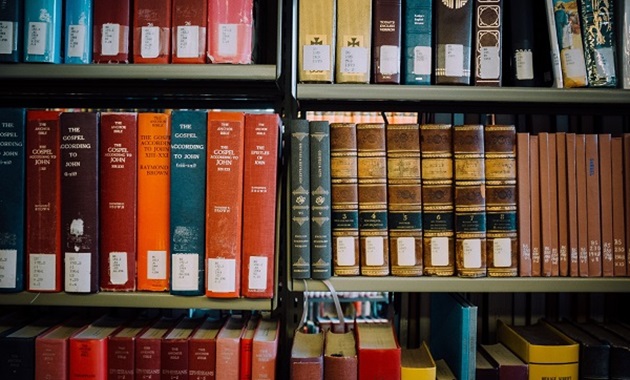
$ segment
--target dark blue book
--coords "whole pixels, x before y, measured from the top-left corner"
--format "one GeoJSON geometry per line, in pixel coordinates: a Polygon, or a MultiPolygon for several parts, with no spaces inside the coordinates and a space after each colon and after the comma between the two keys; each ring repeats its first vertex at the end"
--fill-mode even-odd
{"type": "Polygon", "coordinates": [[[310,169],[311,203],[310,225],[311,231],[311,278],[316,279],[327,279],[332,276],[331,201],[330,143],[330,126],[328,121],[310,121],[310,169]]]}
{"type": "Polygon", "coordinates": [[[431,84],[432,62],[432,0],[407,0],[404,4],[404,8],[403,13],[404,17],[403,42],[403,84],[426,85],[431,84]]]}
{"type": "Polygon", "coordinates": [[[24,7],[24,62],[53,63],[61,63],[61,54],[63,21],[62,20],[63,14],[62,0],[25,0],[24,7]]]}
{"type": "Polygon", "coordinates": [[[93,8],[93,0],[65,0],[65,4],[64,53],[64,63],[81,64],[88,64],[92,62],[93,8]]]}
{"type": "Polygon", "coordinates": [[[205,215],[206,173],[207,113],[203,111],[174,111],[171,116],[171,187],[170,196],[171,204],[170,225],[171,247],[171,266],[170,293],[180,295],[203,295],[205,291],[204,279],[205,267],[205,215]]]}
{"type": "Polygon", "coordinates": [[[23,36],[22,24],[23,20],[23,1],[19,0],[4,0],[0,2],[0,62],[19,62],[22,56],[23,36]]]}
{"type": "Polygon", "coordinates": [[[0,108],[0,245],[0,292],[18,292],[24,290],[24,263],[25,259],[24,246],[25,212],[25,108],[0,108]]]}

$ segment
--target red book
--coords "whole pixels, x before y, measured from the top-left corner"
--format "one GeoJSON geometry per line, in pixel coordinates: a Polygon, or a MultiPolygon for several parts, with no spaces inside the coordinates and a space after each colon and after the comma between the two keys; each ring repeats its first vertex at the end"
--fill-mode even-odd
{"type": "Polygon", "coordinates": [[[396,338],[396,334],[391,323],[356,323],[355,326],[357,343],[358,365],[358,380],[377,379],[386,379],[399,380],[401,375],[401,348],[396,338]]]}
{"type": "Polygon", "coordinates": [[[240,340],[246,325],[245,319],[239,315],[232,315],[226,322],[217,336],[216,341],[216,347],[217,351],[216,360],[216,375],[217,380],[239,380],[240,356],[240,340]]]}
{"type": "Polygon", "coordinates": [[[171,0],[134,0],[133,38],[133,63],[160,63],[164,64],[170,62],[171,44],[171,20],[172,5],[171,0]]]}
{"type": "Polygon", "coordinates": [[[189,347],[189,378],[196,380],[208,380],[215,379],[216,359],[216,337],[223,324],[221,320],[206,319],[191,336],[188,341],[189,347]]]}
{"type": "Polygon", "coordinates": [[[600,199],[601,201],[600,182],[599,151],[598,146],[598,135],[594,134],[585,134],[586,170],[586,193],[588,240],[588,273],[589,277],[598,277],[602,275],[601,223],[601,214],[600,199]]]}
{"type": "Polygon", "coordinates": [[[569,276],[569,236],[568,225],[569,221],[568,216],[568,198],[567,159],[567,133],[561,132],[556,133],[556,161],[557,175],[558,229],[558,243],[559,265],[559,276],[569,276]]]}
{"type": "Polygon", "coordinates": [[[276,379],[276,368],[280,323],[276,320],[263,320],[258,323],[253,339],[252,350],[252,379],[256,380],[269,379],[276,379]]]}
{"type": "Polygon", "coordinates": [[[62,292],[63,279],[61,245],[61,195],[60,126],[60,111],[45,111],[27,110],[26,147],[27,156],[26,165],[26,216],[27,290],[35,292],[62,292]]]}
{"type": "Polygon", "coordinates": [[[209,0],[208,5],[208,34],[207,38],[208,46],[207,56],[211,63],[222,63],[245,64],[252,63],[253,11],[253,0],[233,0],[229,1],[209,0]]]}
{"type": "Polygon", "coordinates": [[[161,360],[162,338],[177,321],[176,319],[162,317],[136,338],[135,349],[135,375],[137,379],[148,380],[161,380],[161,360]]]}
{"type": "Polygon", "coordinates": [[[81,319],[77,319],[62,323],[36,338],[35,343],[35,380],[64,379],[68,379],[69,347],[69,341],[70,337],[88,326],[89,322],[81,319]]]}
{"type": "Polygon", "coordinates": [[[135,374],[135,349],[136,339],[148,326],[151,321],[147,319],[136,319],[109,336],[108,341],[108,380],[124,380],[133,379],[135,374]]]}
{"type": "Polygon", "coordinates": [[[134,291],[136,287],[136,206],[137,152],[137,112],[102,112],[100,119],[100,214],[100,289],[106,291],[134,291]]]}
{"type": "Polygon", "coordinates": [[[541,276],[541,221],[540,185],[539,162],[539,155],[538,136],[533,134],[530,138],[530,173],[531,185],[530,189],[531,203],[531,238],[532,276],[541,276]]]}
{"type": "Polygon", "coordinates": [[[124,320],[108,316],[104,316],[95,321],[83,329],[71,336],[69,340],[69,380],[81,380],[85,379],[106,380],[108,377],[107,373],[108,361],[107,343],[109,336],[122,326],[124,320]]]}
{"type": "Polygon", "coordinates": [[[240,361],[239,378],[242,380],[252,380],[252,361],[253,339],[259,321],[259,317],[252,316],[248,321],[245,328],[242,333],[240,341],[240,361]]]}
{"type": "Polygon", "coordinates": [[[172,63],[206,63],[207,18],[207,12],[208,0],[172,0],[172,63]]]}
{"type": "Polygon", "coordinates": [[[612,167],[611,144],[611,134],[598,134],[599,152],[600,187],[601,235],[601,257],[602,275],[606,277],[612,277],[614,274],[613,235],[613,210],[612,187],[612,167]]]}
{"type": "Polygon", "coordinates": [[[566,138],[567,181],[567,209],[569,222],[569,226],[568,230],[569,234],[569,273],[571,277],[579,276],[578,263],[578,254],[579,250],[578,239],[578,227],[577,204],[577,177],[576,144],[576,133],[567,133],[566,138]]]}
{"type": "Polygon", "coordinates": [[[187,380],[189,377],[189,350],[188,339],[200,323],[199,319],[183,318],[180,322],[169,331],[162,339],[161,359],[162,375],[161,380],[187,380]]]}
{"type": "Polygon", "coordinates": [[[530,177],[530,138],[529,133],[517,133],[517,190],[518,194],[517,203],[519,250],[519,276],[524,277],[532,276],[531,243],[531,222],[530,218],[531,210],[531,203],[530,188],[531,184],[530,177]]]}
{"type": "Polygon", "coordinates": [[[93,63],[129,63],[130,24],[130,14],[131,0],[93,0],[93,63]]]}
{"type": "Polygon", "coordinates": [[[274,288],[275,248],[276,226],[276,193],[278,173],[278,153],[280,120],[277,114],[247,114],[245,118],[244,153],[243,218],[243,239],[242,290],[243,296],[251,298],[273,298],[274,288]]]}
{"type": "Polygon", "coordinates": [[[586,166],[586,135],[579,133],[576,137],[576,151],[577,201],[578,240],[578,273],[580,277],[588,277],[588,245],[589,247],[588,239],[587,190],[586,179],[587,175],[586,166]]]}
{"type": "Polygon", "coordinates": [[[612,198],[613,220],[613,240],[614,244],[613,248],[614,258],[614,276],[626,276],[627,272],[626,253],[626,249],[628,242],[625,237],[626,229],[630,221],[624,221],[624,187],[623,160],[623,141],[621,137],[613,137],[611,143],[612,169],[612,198]]]}
{"type": "Polygon", "coordinates": [[[244,140],[244,113],[238,112],[208,112],[208,140],[207,147],[208,153],[206,207],[206,252],[207,266],[206,293],[207,297],[235,298],[240,296],[242,251],[243,160],[244,140]]]}

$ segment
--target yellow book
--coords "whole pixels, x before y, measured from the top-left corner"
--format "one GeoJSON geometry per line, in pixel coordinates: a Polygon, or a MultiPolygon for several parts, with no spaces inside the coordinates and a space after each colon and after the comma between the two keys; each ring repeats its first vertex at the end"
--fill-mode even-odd
{"type": "Polygon", "coordinates": [[[402,349],[401,358],[401,380],[434,380],[436,377],[436,364],[426,343],[427,342],[423,342],[420,348],[414,349],[402,349]]]}
{"type": "Polygon", "coordinates": [[[337,0],[337,23],[335,83],[370,83],[371,55],[372,13],[372,0],[337,0]]]}
{"type": "Polygon", "coordinates": [[[336,15],[336,0],[310,0],[299,2],[298,64],[299,82],[311,82],[332,83],[334,75],[336,15]]]}

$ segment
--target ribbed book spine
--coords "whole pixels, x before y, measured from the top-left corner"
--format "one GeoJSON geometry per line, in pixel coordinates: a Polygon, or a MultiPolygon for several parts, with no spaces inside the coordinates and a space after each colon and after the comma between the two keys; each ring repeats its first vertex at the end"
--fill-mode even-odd
{"type": "Polygon", "coordinates": [[[332,274],[331,214],[331,187],[330,164],[330,126],[328,121],[310,121],[310,156],[311,213],[310,217],[311,233],[311,277],[315,279],[328,279],[332,274]]]}
{"type": "Polygon", "coordinates": [[[422,229],[422,199],[419,124],[387,124],[387,176],[389,243],[392,276],[419,276],[423,274],[422,229]]]}
{"type": "Polygon", "coordinates": [[[61,53],[63,22],[63,4],[62,0],[29,0],[24,2],[24,62],[53,63],[61,63],[62,59],[61,53]]]}
{"type": "Polygon", "coordinates": [[[2,38],[0,38],[0,62],[20,62],[22,58],[23,44],[23,24],[24,18],[23,14],[24,10],[22,0],[7,0],[0,3],[0,27],[2,38]]]}
{"type": "Polygon", "coordinates": [[[335,83],[369,83],[371,71],[372,23],[372,0],[337,0],[336,60],[335,73],[335,83]]]}
{"type": "Polygon", "coordinates": [[[64,63],[81,64],[87,64],[92,63],[93,3],[93,0],[65,0],[65,11],[64,18],[65,22],[64,37],[64,63]]]}
{"type": "Polygon", "coordinates": [[[614,2],[606,0],[580,0],[579,14],[584,44],[584,53],[589,86],[594,87],[616,87],[617,83],[617,78],[616,61],[617,57],[615,27],[615,16],[614,2]]]}
{"type": "Polygon", "coordinates": [[[431,0],[415,0],[404,2],[403,19],[404,23],[403,28],[403,47],[402,51],[403,79],[404,84],[429,85],[431,81],[433,51],[432,40],[432,23],[433,19],[432,14],[433,6],[431,0]]]}
{"type": "Polygon", "coordinates": [[[493,86],[500,87],[502,79],[502,57],[503,53],[502,49],[503,39],[503,13],[504,9],[502,0],[488,0],[486,1],[475,1],[475,8],[474,16],[475,26],[475,36],[474,68],[475,72],[474,81],[474,85],[479,86],[493,86]]]}
{"type": "Polygon", "coordinates": [[[170,216],[170,243],[171,253],[170,288],[171,294],[185,295],[201,295],[205,293],[205,204],[206,170],[207,116],[206,111],[190,111],[178,110],[171,113],[171,161],[170,194],[171,209],[170,216]]]}
{"type": "Polygon", "coordinates": [[[290,188],[291,206],[290,215],[291,221],[290,226],[291,272],[292,278],[299,279],[311,278],[311,262],[310,207],[310,148],[309,121],[302,119],[296,119],[289,122],[290,144],[291,148],[290,161],[290,188]]]}
{"type": "Polygon", "coordinates": [[[424,124],[420,126],[421,140],[421,160],[422,170],[421,174],[422,188],[423,246],[423,256],[424,275],[450,276],[455,273],[454,227],[453,180],[452,126],[447,124],[424,124]]]}
{"type": "Polygon", "coordinates": [[[472,38],[473,1],[467,0],[456,0],[452,1],[434,1],[435,7],[435,84],[454,84],[469,85],[471,81],[471,55],[473,51],[472,38]]]}
{"type": "Polygon", "coordinates": [[[486,238],[486,213],[484,143],[484,130],[482,125],[455,125],[453,132],[453,151],[455,171],[454,178],[455,195],[454,199],[455,211],[455,254],[457,275],[461,277],[482,277],[487,275],[486,238]]]}

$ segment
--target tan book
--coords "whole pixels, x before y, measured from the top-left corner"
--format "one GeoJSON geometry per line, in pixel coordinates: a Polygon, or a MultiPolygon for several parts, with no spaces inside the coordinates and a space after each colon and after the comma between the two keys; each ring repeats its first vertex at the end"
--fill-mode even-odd
{"type": "Polygon", "coordinates": [[[559,276],[559,241],[558,210],[558,189],[557,162],[556,133],[549,133],[549,160],[550,186],[549,190],[550,200],[550,208],[551,222],[550,226],[551,230],[551,276],[559,276]]]}
{"type": "Polygon", "coordinates": [[[624,219],[624,194],[623,153],[623,141],[621,137],[613,137],[611,141],[611,152],[612,162],[611,166],[612,178],[612,195],[613,229],[614,276],[627,276],[626,249],[628,242],[625,237],[626,227],[630,221],[626,222],[624,219]]]}
{"type": "Polygon", "coordinates": [[[387,175],[388,215],[391,273],[396,276],[419,276],[423,274],[422,229],[422,203],[421,180],[420,141],[419,124],[388,124],[386,128],[387,154],[387,175]]]}
{"type": "Polygon", "coordinates": [[[371,71],[372,0],[337,0],[336,60],[335,71],[335,83],[369,83],[371,71]]]}
{"type": "Polygon", "coordinates": [[[425,275],[450,276],[454,274],[455,270],[453,191],[452,127],[450,124],[424,124],[420,126],[421,140],[421,163],[422,167],[421,176],[422,183],[423,227],[423,262],[425,275]]]}
{"type": "Polygon", "coordinates": [[[601,225],[601,214],[600,199],[601,201],[600,182],[599,151],[598,146],[598,135],[594,134],[585,134],[586,172],[587,219],[588,253],[588,273],[589,277],[598,277],[602,275],[601,225]]]}
{"type": "Polygon", "coordinates": [[[549,132],[542,132],[538,134],[539,150],[539,169],[540,183],[541,237],[541,276],[547,277],[551,275],[552,271],[551,266],[551,261],[553,240],[552,236],[551,195],[550,151],[549,146],[549,132]]]}
{"type": "Polygon", "coordinates": [[[518,220],[517,224],[518,230],[518,254],[519,276],[524,277],[528,277],[532,275],[531,240],[531,200],[530,189],[531,185],[530,174],[530,135],[526,132],[519,132],[516,137],[517,143],[516,159],[517,163],[517,178],[516,182],[517,192],[517,210],[518,220]]]}
{"type": "Polygon", "coordinates": [[[579,275],[578,266],[578,254],[579,250],[578,241],[578,227],[577,204],[577,197],[576,140],[576,133],[566,133],[566,166],[567,188],[567,199],[568,235],[569,267],[569,275],[574,277],[579,275]]]}
{"type": "Polygon", "coordinates": [[[612,168],[611,145],[611,134],[598,134],[600,180],[600,200],[601,234],[601,261],[602,275],[606,277],[612,277],[614,273],[613,236],[613,210],[612,187],[612,168]]]}
{"type": "Polygon", "coordinates": [[[588,277],[588,233],[587,210],[586,159],[586,135],[579,133],[576,137],[576,159],[577,163],[576,167],[577,187],[577,210],[578,232],[578,275],[581,277],[588,277]]]}
{"type": "Polygon", "coordinates": [[[541,276],[541,270],[542,249],[541,240],[541,214],[540,191],[539,156],[538,136],[533,134],[530,138],[530,173],[531,187],[530,191],[531,201],[531,255],[532,267],[531,272],[532,276],[541,276]]]}
{"type": "Polygon", "coordinates": [[[558,246],[558,254],[559,276],[569,276],[569,261],[568,222],[568,193],[567,189],[568,185],[567,179],[567,150],[566,139],[567,137],[565,132],[558,132],[556,135],[556,157],[557,179],[557,206],[558,246]]]}
{"type": "Polygon", "coordinates": [[[303,82],[315,82],[332,83],[334,78],[336,14],[336,0],[310,0],[299,2],[298,19],[299,24],[298,41],[298,81],[303,82]]]}

